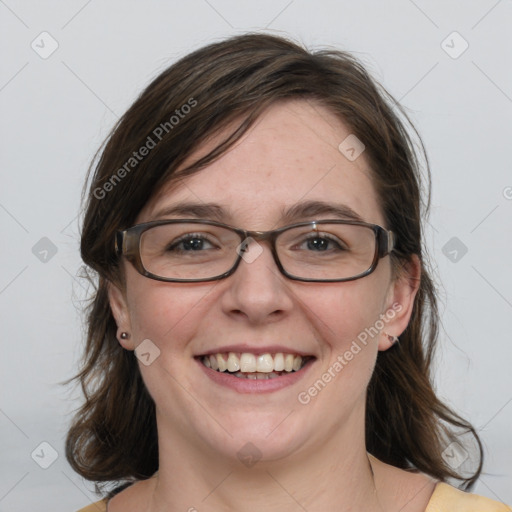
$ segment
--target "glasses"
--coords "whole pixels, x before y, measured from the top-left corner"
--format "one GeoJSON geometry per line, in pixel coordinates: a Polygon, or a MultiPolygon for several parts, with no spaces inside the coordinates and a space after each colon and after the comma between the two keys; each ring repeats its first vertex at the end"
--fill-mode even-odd
{"type": "Polygon", "coordinates": [[[155,280],[170,282],[199,282],[219,280],[229,276],[235,272],[242,259],[250,264],[263,250],[256,241],[265,242],[270,245],[271,253],[280,272],[289,279],[308,282],[343,282],[361,278],[373,272],[379,260],[391,252],[395,244],[394,234],[380,226],[363,222],[343,220],[322,220],[297,223],[270,231],[248,231],[213,221],[192,219],[186,220],[181,219],[146,222],[116,233],[116,251],[119,256],[123,255],[135,268],[142,275],[155,280]]]}

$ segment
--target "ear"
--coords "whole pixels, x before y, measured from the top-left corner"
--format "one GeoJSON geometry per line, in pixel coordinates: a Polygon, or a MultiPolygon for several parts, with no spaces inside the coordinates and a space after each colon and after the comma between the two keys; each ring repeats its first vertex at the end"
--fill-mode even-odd
{"type": "Polygon", "coordinates": [[[131,324],[129,312],[125,295],[123,291],[115,284],[111,282],[108,282],[108,294],[110,307],[118,328],[117,338],[122,347],[128,350],[134,350],[135,348],[133,340],[133,336],[130,336],[126,339],[122,339],[120,335],[122,331],[131,334],[131,324]]]}
{"type": "Polygon", "coordinates": [[[420,285],[421,275],[421,263],[417,255],[412,255],[411,259],[403,265],[395,279],[391,284],[386,301],[386,310],[383,314],[385,324],[383,329],[379,338],[378,349],[382,351],[389,349],[406,328],[409,322],[413,309],[415,298],[420,285]],[[392,337],[396,337],[394,342],[392,337]]]}

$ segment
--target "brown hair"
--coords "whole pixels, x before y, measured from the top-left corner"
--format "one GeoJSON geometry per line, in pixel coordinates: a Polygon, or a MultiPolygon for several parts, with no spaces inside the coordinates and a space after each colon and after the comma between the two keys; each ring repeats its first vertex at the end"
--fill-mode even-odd
{"type": "MultiPolygon", "coordinates": [[[[150,478],[158,469],[158,447],[154,404],[143,383],[134,354],[123,349],[116,338],[117,328],[108,303],[107,282],[123,285],[122,269],[114,248],[115,231],[132,226],[141,209],[163,184],[190,175],[220,156],[245,133],[263,111],[271,105],[287,99],[312,99],[334,112],[364,144],[387,227],[397,234],[397,247],[391,258],[396,269],[418,254],[422,266],[421,281],[409,325],[393,348],[380,354],[367,392],[366,439],[368,452],[385,462],[403,469],[417,469],[440,480],[457,479],[469,488],[480,474],[483,456],[480,441],[473,427],[440,401],[433,389],[430,375],[439,322],[435,289],[426,266],[422,238],[421,216],[428,210],[428,201],[422,205],[421,165],[406,127],[411,126],[401,108],[349,53],[330,50],[311,52],[283,38],[260,34],[247,34],[212,44],[187,55],[155,78],[118,122],[89,171],[96,167],[89,187],[81,241],[81,258],[94,271],[96,287],[88,311],[88,332],[82,369],[75,378],[81,383],[86,402],[79,409],[67,435],[66,456],[73,469],[89,481],[116,482],[150,478]],[[478,453],[475,470],[466,476],[447,465],[441,453],[461,430],[475,437],[478,453]],[[237,121],[237,128],[215,149],[188,168],[176,171],[184,161],[206,138],[237,121]],[[143,147],[148,148],[143,159],[133,155],[143,147]]],[[[426,154],[420,149],[428,170],[426,154]]]]}

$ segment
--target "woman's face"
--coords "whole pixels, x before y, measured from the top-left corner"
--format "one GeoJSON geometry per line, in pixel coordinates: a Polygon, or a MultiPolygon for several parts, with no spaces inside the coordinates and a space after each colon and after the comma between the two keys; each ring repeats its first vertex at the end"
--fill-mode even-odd
{"type": "MultiPolygon", "coordinates": [[[[126,261],[126,287],[123,293],[113,286],[110,293],[112,307],[120,330],[131,332],[131,340],[122,342],[125,348],[132,349],[144,340],[150,340],[150,350],[160,354],[150,365],[139,364],[143,379],[156,404],[159,435],[201,454],[213,454],[234,459],[255,450],[253,456],[273,460],[292,454],[305,455],[349,436],[354,446],[364,441],[364,417],[365,395],[378,350],[386,350],[391,343],[378,329],[397,336],[406,328],[414,293],[405,279],[393,280],[389,257],[382,258],[373,274],[354,281],[337,283],[309,283],[293,281],[281,275],[265,242],[251,245],[235,273],[224,280],[191,284],[165,283],[143,277],[126,261]],[[294,375],[266,380],[242,380],[226,374],[221,383],[215,370],[206,368],[198,356],[220,352],[251,353],[255,355],[278,352],[313,356],[312,360],[294,375]]],[[[212,164],[172,188],[164,189],[142,210],[136,222],[179,217],[160,213],[178,204],[213,206],[220,215],[208,218],[250,230],[270,230],[296,222],[325,218],[344,218],[328,212],[331,206],[349,208],[367,222],[385,226],[364,152],[352,162],[337,148],[351,133],[327,108],[307,101],[292,101],[271,107],[237,145],[212,164]],[[314,203],[317,213],[300,214],[300,206],[314,203]],[[293,208],[298,216],[283,218],[293,208]]],[[[201,147],[195,157],[205,154],[212,146],[201,147]]],[[[185,217],[195,217],[193,206],[185,217]]],[[[206,215],[197,209],[199,219],[206,215]]]]}

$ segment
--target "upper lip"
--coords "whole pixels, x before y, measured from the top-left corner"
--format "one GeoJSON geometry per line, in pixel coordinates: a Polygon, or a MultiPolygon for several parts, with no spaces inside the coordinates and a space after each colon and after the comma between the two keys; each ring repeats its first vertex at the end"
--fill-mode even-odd
{"type": "Polygon", "coordinates": [[[282,345],[270,345],[260,346],[262,345],[253,346],[246,344],[236,344],[231,345],[226,345],[204,351],[196,356],[203,356],[212,354],[233,352],[236,353],[242,353],[263,354],[268,353],[272,354],[281,353],[287,353],[297,355],[304,357],[309,356],[316,357],[310,352],[304,351],[296,348],[286,347],[282,345]]]}

